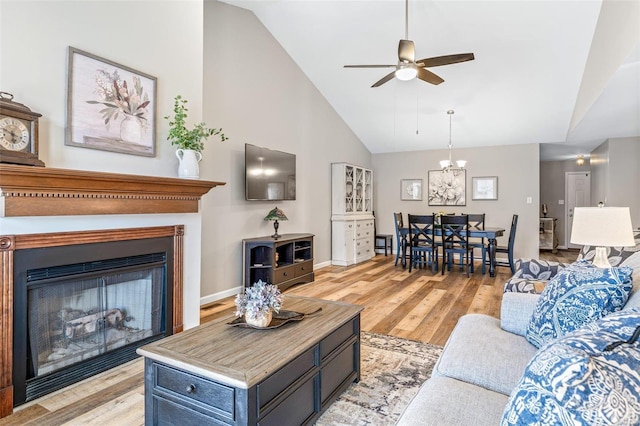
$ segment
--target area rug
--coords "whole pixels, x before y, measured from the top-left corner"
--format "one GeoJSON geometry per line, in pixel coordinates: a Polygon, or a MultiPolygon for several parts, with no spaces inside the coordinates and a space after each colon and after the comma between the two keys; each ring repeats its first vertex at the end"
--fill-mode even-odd
{"type": "Polygon", "coordinates": [[[316,426],[357,425],[393,425],[421,386],[430,376],[434,365],[442,351],[441,347],[433,345],[385,335],[361,332],[361,378],[358,383],[354,383],[342,394],[316,422],[316,426]]]}

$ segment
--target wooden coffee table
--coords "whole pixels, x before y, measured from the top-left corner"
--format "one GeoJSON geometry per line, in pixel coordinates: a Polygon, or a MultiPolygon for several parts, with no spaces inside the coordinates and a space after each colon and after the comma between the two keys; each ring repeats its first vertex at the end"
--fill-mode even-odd
{"type": "Polygon", "coordinates": [[[180,424],[280,425],[312,423],[353,382],[360,379],[360,314],[362,306],[289,295],[285,295],[283,309],[306,313],[322,308],[321,312],[297,322],[292,322],[275,329],[259,330],[226,325],[233,317],[219,319],[139,348],[137,352],[145,357],[145,425],[180,424]]]}

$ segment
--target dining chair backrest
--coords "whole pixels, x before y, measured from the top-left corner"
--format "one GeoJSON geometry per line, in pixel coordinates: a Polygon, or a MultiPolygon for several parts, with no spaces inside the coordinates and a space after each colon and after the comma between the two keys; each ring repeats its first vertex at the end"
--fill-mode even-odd
{"type": "Polygon", "coordinates": [[[509,253],[513,254],[513,249],[515,240],[517,225],[518,219],[518,215],[514,214],[512,218],[512,222],[509,235],[508,246],[509,253]]]}
{"type": "Polygon", "coordinates": [[[435,228],[434,230],[435,219],[435,215],[413,215],[409,214],[408,217],[410,241],[410,247],[430,247],[434,248],[436,246],[435,239],[435,228]]]}
{"type": "Polygon", "coordinates": [[[443,245],[446,249],[455,245],[466,247],[468,244],[468,238],[467,233],[469,229],[469,219],[468,215],[462,215],[458,216],[452,215],[445,215],[440,218],[442,228],[441,232],[443,245]]]}
{"type": "Polygon", "coordinates": [[[484,230],[485,228],[485,214],[468,214],[462,213],[462,215],[464,215],[468,216],[470,229],[484,230]]]}
{"type": "Polygon", "coordinates": [[[394,220],[396,232],[398,235],[400,231],[400,229],[404,227],[402,213],[400,212],[398,213],[394,213],[394,220]]]}

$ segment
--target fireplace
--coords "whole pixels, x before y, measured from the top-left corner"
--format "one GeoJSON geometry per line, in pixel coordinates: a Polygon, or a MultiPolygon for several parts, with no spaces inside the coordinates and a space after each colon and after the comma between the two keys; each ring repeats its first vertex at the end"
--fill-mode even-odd
{"type": "Polygon", "coordinates": [[[18,405],[133,359],[139,346],[172,334],[172,293],[168,291],[167,282],[173,282],[173,238],[163,237],[21,250],[16,253],[14,259],[14,330],[13,361],[14,405],[18,405]]]}
{"type": "Polygon", "coordinates": [[[5,323],[10,329],[3,328],[0,332],[3,341],[10,343],[2,348],[3,358],[10,362],[0,364],[3,380],[9,378],[11,387],[3,388],[3,403],[11,395],[11,406],[16,406],[136,358],[136,348],[182,330],[182,265],[184,226],[170,226],[7,236],[0,237],[5,293],[10,303],[12,314],[5,323]]]}

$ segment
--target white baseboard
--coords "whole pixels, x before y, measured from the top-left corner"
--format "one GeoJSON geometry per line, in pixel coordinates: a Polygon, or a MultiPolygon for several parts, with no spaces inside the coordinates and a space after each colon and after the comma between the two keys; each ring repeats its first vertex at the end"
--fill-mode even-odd
{"type": "Polygon", "coordinates": [[[331,265],[332,264],[330,260],[328,261],[319,263],[314,265],[314,271],[317,269],[323,268],[331,265]]]}
{"type": "Polygon", "coordinates": [[[216,293],[200,298],[200,306],[202,306],[231,296],[235,296],[237,294],[241,292],[242,286],[238,286],[231,289],[216,293]]]}

